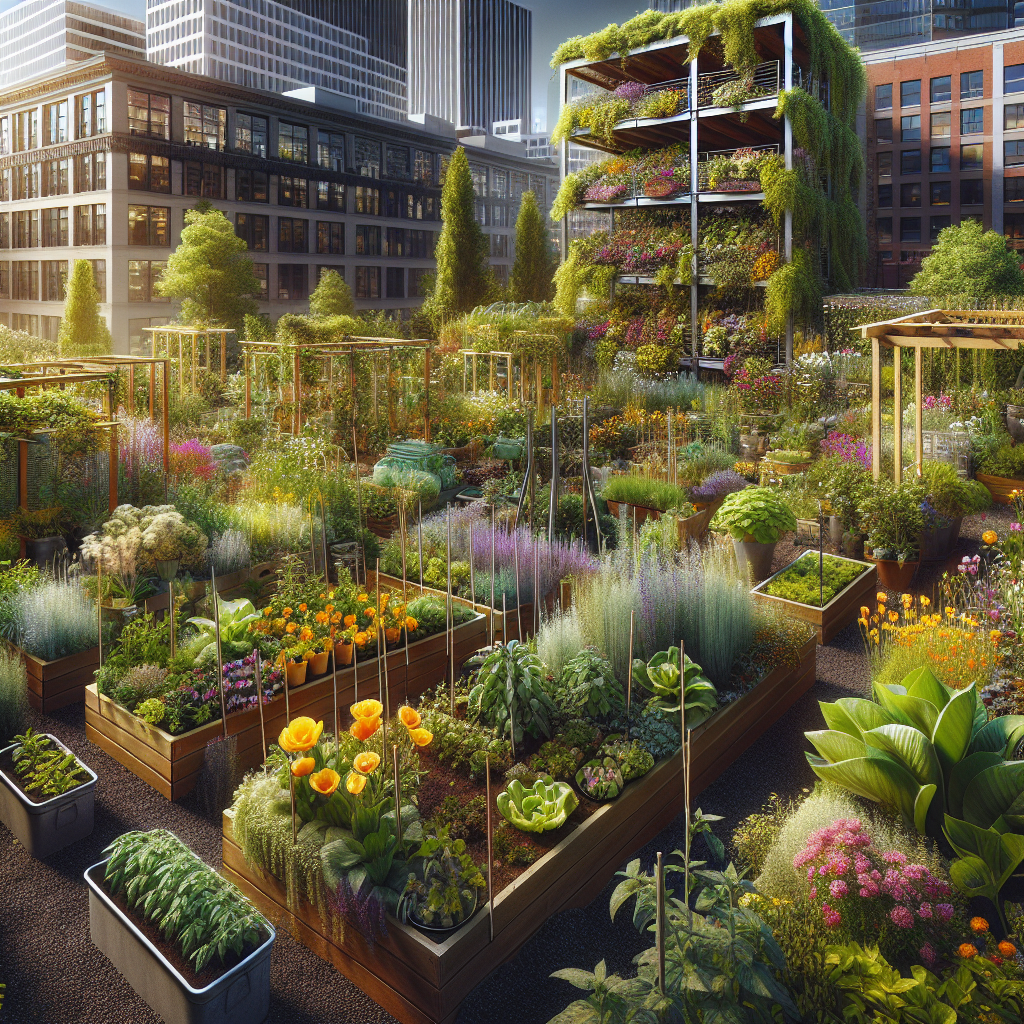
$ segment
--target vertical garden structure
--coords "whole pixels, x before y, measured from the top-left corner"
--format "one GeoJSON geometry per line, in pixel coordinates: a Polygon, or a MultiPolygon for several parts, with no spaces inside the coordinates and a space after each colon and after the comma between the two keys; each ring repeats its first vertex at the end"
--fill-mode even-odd
{"type": "Polygon", "coordinates": [[[689,289],[690,352],[696,364],[701,353],[701,313],[724,280],[733,293],[756,289],[744,299],[749,309],[763,309],[762,335],[785,336],[786,359],[792,359],[794,322],[810,324],[818,315],[822,293],[857,286],[866,253],[866,235],[856,203],[863,160],[854,127],[865,81],[859,59],[810,0],[728,0],[669,14],[647,11],[628,22],[561,44],[551,63],[560,69],[562,112],[554,137],[615,155],[576,174],[567,174],[567,146],[562,146],[563,184],[551,214],[562,221],[563,265],[559,272],[559,302],[565,310],[584,288],[593,293],[609,292],[617,282],[689,289]],[[622,210],[674,210],[679,216],[675,245],[661,245],[648,272],[608,259],[608,245],[587,266],[587,239],[571,240],[569,214],[575,210],[611,211],[613,227],[622,210]],[[738,246],[732,260],[726,244],[709,253],[708,226],[762,218],[756,245],[738,246]],[[710,259],[720,261],[716,278],[710,259]]]}

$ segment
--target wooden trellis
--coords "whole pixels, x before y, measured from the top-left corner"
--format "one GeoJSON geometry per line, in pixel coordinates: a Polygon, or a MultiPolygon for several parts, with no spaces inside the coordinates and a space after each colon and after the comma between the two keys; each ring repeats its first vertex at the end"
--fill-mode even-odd
{"type": "Polygon", "coordinates": [[[176,363],[180,394],[184,396],[186,387],[186,360],[190,367],[190,383],[192,394],[197,391],[197,370],[201,365],[210,372],[218,373],[220,380],[226,382],[227,370],[227,348],[228,336],[237,333],[232,329],[166,325],[158,327],[149,327],[141,329],[150,335],[150,350],[154,358],[158,358],[176,363]],[[219,368],[213,361],[215,344],[219,355],[219,368]],[[205,346],[205,363],[201,362],[205,346]],[[178,355],[173,354],[176,346],[178,355]],[[163,356],[158,355],[162,348],[163,356]]]}

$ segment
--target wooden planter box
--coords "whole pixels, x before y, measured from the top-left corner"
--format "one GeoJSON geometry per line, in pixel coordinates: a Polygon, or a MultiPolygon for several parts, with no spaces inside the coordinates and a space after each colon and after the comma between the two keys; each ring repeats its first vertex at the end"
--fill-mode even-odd
{"type": "Polygon", "coordinates": [[[99,666],[99,648],[97,647],[53,661],[44,661],[12,644],[11,649],[17,652],[26,668],[29,701],[36,710],[46,713],[84,700],[86,686],[92,681],[94,673],[99,666]]]}
{"type": "Polygon", "coordinates": [[[855,562],[863,567],[864,572],[822,607],[810,606],[769,594],[765,590],[771,582],[806,555],[802,555],[751,591],[756,602],[781,609],[787,616],[810,623],[817,629],[817,644],[827,644],[841,631],[858,618],[860,606],[874,607],[874,596],[878,589],[877,570],[874,565],[836,555],[827,555],[828,558],[840,558],[844,561],[855,562]]]}
{"type": "MultiPolygon", "coordinates": [[[[140,719],[91,686],[86,687],[86,737],[170,800],[181,798],[194,788],[203,762],[206,744],[224,733],[221,719],[175,736],[140,719]]],[[[283,693],[264,706],[264,733],[261,737],[259,708],[228,714],[227,733],[236,737],[240,766],[246,770],[260,765],[264,758],[264,741],[274,743],[289,719],[302,715],[324,721],[326,730],[333,731],[334,699],[333,673],[329,673],[288,691],[288,711],[283,693]]],[[[434,687],[445,678],[448,663],[444,633],[408,645],[409,666],[404,646],[387,653],[389,702],[392,711],[409,698],[434,687]]],[[[377,658],[337,670],[337,705],[343,722],[349,704],[355,701],[357,684],[360,698],[380,695],[377,658]]],[[[488,642],[484,617],[480,615],[455,629],[456,660],[464,660],[488,642]]]]}
{"type": "MultiPolygon", "coordinates": [[[[217,577],[217,593],[221,595],[241,587],[253,576],[254,570],[239,570],[237,572],[217,577]]],[[[168,591],[143,600],[143,611],[148,613],[168,610],[168,591]]],[[[175,581],[175,592],[177,598],[183,591],[179,582],[175,581]]],[[[276,566],[280,563],[263,563],[264,566],[274,566],[276,572],[276,566]]]]}
{"type": "Polygon", "coordinates": [[[991,475],[979,472],[975,474],[976,480],[984,485],[989,491],[995,503],[1006,505],[1012,504],[1011,492],[1015,490],[1024,491],[1024,481],[991,475]]]}
{"type": "MultiPolygon", "coordinates": [[[[223,875],[240,887],[271,920],[284,923],[293,936],[344,974],[402,1024],[454,1024],[463,1000],[484,977],[511,957],[553,914],[594,900],[623,862],[654,837],[683,810],[682,752],[660,763],[643,778],[627,785],[620,798],[604,804],[494,898],[494,939],[490,941],[487,905],[457,931],[438,943],[413,928],[389,918],[387,937],[379,938],[371,950],[358,930],[347,925],[338,943],[325,933],[317,912],[304,901],[290,912],[284,886],[277,878],[247,864],[233,838],[231,809],[223,815],[223,875]]],[[[778,668],[751,691],[694,730],[692,797],[696,796],[758,738],[814,683],[816,646],[813,637],[803,646],[798,669],[778,668]]]]}

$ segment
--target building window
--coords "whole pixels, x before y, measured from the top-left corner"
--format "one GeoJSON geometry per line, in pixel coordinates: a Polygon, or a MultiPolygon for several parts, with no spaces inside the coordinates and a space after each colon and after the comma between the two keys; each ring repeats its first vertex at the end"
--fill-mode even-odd
{"type": "Polygon", "coordinates": [[[380,189],[356,185],[355,190],[355,214],[380,215],[380,189]]]}
{"type": "Polygon", "coordinates": [[[892,109],[892,84],[875,85],[875,110],[892,109]]]}
{"type": "Polygon", "coordinates": [[[891,208],[893,204],[893,186],[890,184],[880,184],[878,187],[878,200],[877,204],[879,208],[891,208]]]}
{"type": "Polygon", "coordinates": [[[901,175],[921,173],[921,151],[918,149],[901,151],[901,175]]]}
{"type": "Polygon", "coordinates": [[[106,189],[106,155],[102,153],[75,156],[74,171],[74,191],[78,193],[94,191],[101,191],[106,189]]]}
{"type": "Polygon", "coordinates": [[[156,288],[161,276],[167,265],[165,261],[129,260],[128,265],[128,302],[170,302],[170,298],[160,295],[156,288]]]}
{"type": "Polygon", "coordinates": [[[433,232],[421,230],[408,230],[407,235],[407,257],[423,259],[430,258],[433,254],[433,232]]]}
{"type": "Polygon", "coordinates": [[[509,236],[504,234],[490,235],[490,256],[494,258],[508,258],[509,252],[509,236]]]}
{"type": "Polygon", "coordinates": [[[14,147],[16,151],[26,151],[33,150],[39,147],[39,113],[35,107],[29,110],[14,113],[14,147]]]}
{"type": "Polygon", "coordinates": [[[318,166],[330,170],[341,172],[345,171],[344,152],[344,135],[340,133],[333,133],[322,130],[318,131],[317,162],[318,166]]]}
{"type": "Polygon", "coordinates": [[[259,291],[256,298],[260,301],[269,301],[269,264],[261,263],[253,263],[253,269],[254,275],[259,283],[259,291]]]}
{"type": "Polygon", "coordinates": [[[405,298],[405,268],[401,267],[388,267],[386,270],[386,282],[387,296],[390,298],[405,298]]]}
{"type": "Polygon", "coordinates": [[[304,178],[281,176],[279,180],[278,191],[278,205],[303,209],[308,208],[308,181],[304,178]]]}
{"type": "Polygon", "coordinates": [[[878,243],[892,243],[892,233],[893,221],[891,217],[884,217],[882,218],[876,218],[876,234],[878,243]]]}
{"type": "Polygon", "coordinates": [[[921,217],[906,217],[900,219],[900,240],[904,242],[909,241],[921,241],[921,217]]]}
{"type": "Polygon", "coordinates": [[[922,198],[921,183],[907,183],[901,185],[900,204],[903,207],[920,207],[922,198]]]}
{"type": "Polygon", "coordinates": [[[1010,248],[1016,249],[1020,249],[1024,248],[1024,214],[1020,213],[1011,213],[1004,216],[1004,236],[1007,238],[1010,248]]]}
{"type": "Polygon", "coordinates": [[[170,163],[168,158],[160,156],[137,153],[129,153],[129,189],[149,191],[169,194],[171,190],[170,183],[170,163]]]}
{"type": "Polygon", "coordinates": [[[240,152],[244,152],[265,159],[268,154],[268,122],[266,118],[242,113],[237,113],[236,118],[235,149],[240,152]]]}
{"type": "Polygon", "coordinates": [[[900,89],[901,106],[913,106],[920,105],[921,89],[921,84],[920,80],[901,82],[900,89]]]}
{"type": "Polygon", "coordinates": [[[278,138],[278,155],[280,159],[303,163],[307,163],[309,158],[308,137],[308,128],[304,126],[293,125],[282,121],[279,125],[278,138]]]}
{"type": "Polygon", "coordinates": [[[921,119],[920,115],[910,115],[901,117],[901,142],[914,141],[920,141],[921,137],[921,119]]]}
{"type": "Polygon", "coordinates": [[[183,190],[185,195],[211,199],[224,199],[224,168],[218,165],[186,161],[183,165],[183,190]]]}
{"type": "Polygon", "coordinates": [[[960,96],[961,100],[982,98],[984,89],[983,82],[984,76],[983,71],[979,71],[961,72],[960,79],[960,96]]]}
{"type": "Polygon", "coordinates": [[[75,206],[75,245],[106,245],[106,204],[75,206]]]}
{"type": "Polygon", "coordinates": [[[66,260],[42,261],[42,300],[58,302],[64,301],[68,274],[68,264],[66,260]]]}
{"type": "Polygon", "coordinates": [[[976,108],[962,108],[960,112],[960,131],[961,135],[977,134],[983,134],[984,130],[984,108],[978,107],[976,108]]]}
{"type": "Polygon", "coordinates": [[[409,180],[412,176],[412,169],[409,147],[387,145],[385,150],[386,164],[386,178],[394,180],[409,180]]]}
{"type": "Polygon", "coordinates": [[[318,181],[316,185],[317,201],[317,209],[345,212],[345,185],[333,182],[318,181]]]}
{"type": "Polygon", "coordinates": [[[492,211],[491,225],[497,227],[508,227],[510,222],[510,212],[508,206],[501,204],[493,204],[492,211]]]}
{"type": "Polygon", "coordinates": [[[37,261],[13,261],[12,266],[12,300],[30,300],[34,301],[39,299],[39,265],[37,261]]]}
{"type": "Polygon", "coordinates": [[[85,138],[100,135],[106,133],[106,95],[104,89],[99,91],[76,98],[77,138],[85,138]]]}
{"type": "Polygon", "coordinates": [[[17,200],[39,198],[41,189],[39,164],[15,166],[12,184],[12,199],[17,200]]]}
{"type": "Polygon", "coordinates": [[[380,299],[381,273],[381,267],[374,267],[358,266],[355,268],[356,274],[356,286],[355,297],[365,299],[380,299]]]}
{"type": "Polygon", "coordinates": [[[940,232],[951,225],[951,217],[948,215],[938,215],[930,217],[929,238],[930,242],[936,242],[940,232]]]}
{"type": "Polygon", "coordinates": [[[92,268],[94,284],[96,288],[99,302],[103,303],[107,302],[106,276],[106,260],[89,260],[92,268]]]}
{"type": "Polygon", "coordinates": [[[415,150],[413,179],[418,184],[429,187],[434,184],[435,178],[434,168],[435,164],[434,154],[430,152],[415,150]]]}
{"type": "Polygon", "coordinates": [[[268,203],[269,199],[268,175],[266,172],[237,169],[235,174],[236,186],[236,201],[245,202],[268,203]]]}
{"type": "Polygon", "coordinates": [[[170,209],[165,207],[130,205],[128,209],[128,245],[170,246],[170,209]]]}
{"type": "Polygon", "coordinates": [[[890,151],[876,153],[877,165],[877,172],[878,176],[883,177],[891,176],[892,172],[892,152],[890,151]]]}
{"type": "Polygon", "coordinates": [[[44,105],[43,110],[43,119],[45,134],[45,145],[61,144],[69,141],[68,126],[68,103],[66,99],[55,103],[44,105]]]}
{"type": "Polygon", "coordinates": [[[428,268],[410,268],[408,271],[408,293],[410,297],[426,297],[426,286],[424,280],[426,276],[432,273],[428,268]]]}
{"type": "Polygon", "coordinates": [[[39,244],[39,210],[24,210],[13,212],[13,231],[12,248],[36,248],[39,244]]]}
{"type": "Polygon", "coordinates": [[[930,79],[930,103],[950,102],[951,98],[951,76],[942,76],[930,79]]]}
{"type": "Polygon", "coordinates": [[[960,201],[961,205],[982,205],[984,202],[984,194],[983,183],[981,179],[962,179],[960,182],[960,201]]]}
{"type": "Polygon", "coordinates": [[[484,227],[488,226],[489,204],[479,201],[474,204],[474,212],[475,218],[480,226],[484,227]]]}
{"type": "Polygon", "coordinates": [[[344,223],[317,221],[317,253],[326,254],[345,255],[345,240],[344,223]]]}
{"type": "Polygon", "coordinates": [[[12,152],[11,143],[11,135],[10,126],[11,120],[9,116],[4,116],[0,118],[0,155],[6,155],[12,152]]]}
{"type": "Polygon", "coordinates": [[[397,228],[387,228],[383,242],[383,256],[400,257],[407,255],[406,234],[405,229],[397,228]]]}
{"type": "Polygon", "coordinates": [[[42,211],[42,246],[49,247],[67,246],[69,242],[69,220],[67,207],[51,208],[42,211]]]}
{"type": "Polygon", "coordinates": [[[184,101],[184,144],[221,151],[225,149],[226,142],[226,108],[184,101]]]}
{"type": "Polygon", "coordinates": [[[983,144],[968,144],[960,146],[960,170],[979,170],[983,168],[983,144]]]}
{"type": "Polygon", "coordinates": [[[1004,166],[1017,166],[1024,165],[1024,139],[1019,140],[1004,141],[1004,166]]]}
{"type": "Polygon", "coordinates": [[[130,135],[149,137],[168,140],[170,136],[170,96],[152,94],[128,88],[128,118],[130,135]]]}
{"type": "Polygon", "coordinates": [[[304,219],[278,218],[278,252],[308,253],[308,221],[304,219]]]}
{"type": "Polygon", "coordinates": [[[48,196],[66,195],[69,191],[69,163],[67,159],[49,161],[43,165],[43,195],[48,196]]]}
{"type": "Polygon", "coordinates": [[[951,134],[951,113],[948,111],[931,113],[930,118],[930,134],[932,138],[948,138],[951,134]]]}
{"type": "Polygon", "coordinates": [[[1009,203],[1024,203],[1024,176],[1017,177],[1008,177],[1004,179],[1004,202],[1009,203]]]}
{"type": "Polygon", "coordinates": [[[355,251],[356,255],[370,255],[379,256],[381,252],[381,231],[379,227],[366,225],[356,225],[355,251]]]}
{"type": "Polygon", "coordinates": [[[1004,67],[1004,93],[1008,94],[1024,92],[1024,63],[1004,67]]]}
{"type": "Polygon", "coordinates": [[[356,173],[366,177],[379,178],[381,166],[381,147],[379,142],[361,137],[356,135],[354,142],[354,168],[356,173]]]}
{"type": "Polygon", "coordinates": [[[951,199],[951,181],[937,181],[930,184],[930,205],[935,206],[946,206],[950,205],[951,199]]]}
{"type": "Polygon", "coordinates": [[[399,218],[401,215],[401,198],[402,194],[396,189],[388,189],[384,191],[384,216],[391,218],[399,218]]]}
{"type": "Polygon", "coordinates": [[[1011,130],[1024,129],[1024,104],[1009,104],[1004,107],[1004,130],[1011,130]]]}
{"type": "MultiPolygon", "coordinates": [[[[511,199],[515,201],[519,200],[523,192],[529,189],[529,176],[521,172],[513,171],[511,174],[511,199]]],[[[888,141],[892,140],[891,125],[891,119],[888,134],[888,141]]]]}
{"type": "Polygon", "coordinates": [[[308,298],[307,273],[308,269],[305,264],[296,265],[280,264],[278,268],[279,285],[278,290],[278,299],[284,301],[304,300],[308,298]]]}
{"type": "Polygon", "coordinates": [[[4,260],[0,262],[0,299],[10,299],[10,261],[4,260]]]}
{"type": "Polygon", "coordinates": [[[487,178],[487,168],[471,167],[471,172],[474,194],[479,197],[486,197],[488,193],[487,178]]]}
{"type": "Polygon", "coordinates": [[[264,252],[269,251],[269,237],[270,231],[269,216],[238,212],[236,216],[236,235],[246,241],[248,250],[264,252]]]}
{"type": "Polygon", "coordinates": [[[10,214],[3,211],[0,215],[0,249],[10,249],[10,214]]]}
{"type": "Polygon", "coordinates": [[[930,170],[933,172],[947,172],[951,169],[950,154],[950,147],[932,147],[930,153],[930,170]]]}

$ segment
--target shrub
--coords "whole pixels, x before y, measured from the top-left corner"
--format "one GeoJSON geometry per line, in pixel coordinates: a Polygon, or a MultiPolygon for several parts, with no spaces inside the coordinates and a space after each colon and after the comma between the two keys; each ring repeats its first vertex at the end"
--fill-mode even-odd
{"type": "Polygon", "coordinates": [[[21,658],[16,654],[0,647],[0,748],[4,747],[17,735],[24,731],[28,723],[29,705],[27,695],[27,673],[21,658]]]}
{"type": "Polygon", "coordinates": [[[18,645],[31,654],[46,661],[51,661],[90,649],[97,644],[98,624],[95,606],[77,584],[54,581],[20,593],[14,603],[13,615],[18,645]]]}

